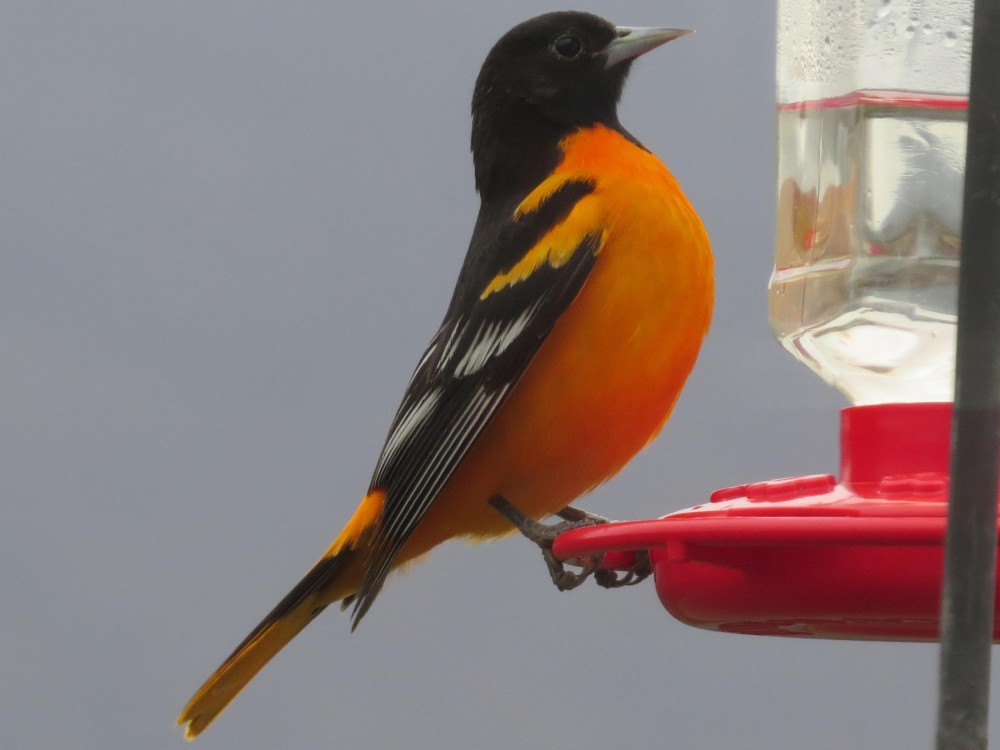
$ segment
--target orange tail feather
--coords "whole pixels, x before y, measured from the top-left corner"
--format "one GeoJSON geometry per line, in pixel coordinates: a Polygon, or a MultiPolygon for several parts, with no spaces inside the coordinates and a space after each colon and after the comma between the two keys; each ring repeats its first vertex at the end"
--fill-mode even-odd
{"type": "Polygon", "coordinates": [[[258,625],[208,679],[185,706],[177,721],[179,725],[186,725],[185,739],[194,739],[219,715],[256,674],[330,603],[344,598],[352,594],[356,584],[343,575],[356,553],[348,547],[334,555],[322,558],[268,615],[258,625]]]}

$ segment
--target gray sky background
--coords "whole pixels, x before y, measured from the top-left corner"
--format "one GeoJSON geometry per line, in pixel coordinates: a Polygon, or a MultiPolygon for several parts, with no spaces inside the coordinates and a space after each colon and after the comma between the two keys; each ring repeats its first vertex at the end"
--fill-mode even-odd
{"type": "MultiPolygon", "coordinates": [[[[525,2],[44,2],[5,4],[0,33],[0,236],[3,260],[0,278],[0,579],[0,726],[8,748],[180,748],[174,717],[194,689],[318,556],[359,501],[408,375],[444,311],[478,208],[468,147],[470,89],[487,49],[510,25],[554,7],[525,2]]],[[[473,548],[454,542],[391,583],[356,634],[336,610],[326,613],[281,654],[197,743],[206,750],[274,748],[616,748],[642,745],[723,750],[930,746],[933,731],[937,654],[936,646],[780,640],[716,634],[687,628],[664,613],[652,587],[556,593],[536,552],[518,538],[473,548]]],[[[636,64],[622,107],[622,122],[672,167],[703,216],[714,241],[719,274],[715,323],[695,374],[665,434],[621,475],[581,505],[620,518],[655,517],[702,501],[716,487],[792,474],[835,471],[839,396],[778,348],[767,329],[765,287],[771,264],[774,202],[773,13],[771,2],[592,2],[587,8],[621,24],[695,26],[699,33],[655,52],[636,64]]]]}

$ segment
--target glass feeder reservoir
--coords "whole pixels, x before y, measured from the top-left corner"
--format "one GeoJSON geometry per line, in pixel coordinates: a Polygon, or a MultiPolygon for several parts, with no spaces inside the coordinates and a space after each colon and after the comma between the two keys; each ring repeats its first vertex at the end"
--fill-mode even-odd
{"type": "Polygon", "coordinates": [[[810,2],[779,0],[777,64],[778,104],[778,197],[775,266],[770,282],[769,311],[772,328],[782,345],[855,404],[952,400],[959,249],[966,138],[967,89],[971,47],[971,5],[970,1],[871,0],[856,2],[810,2]]]}

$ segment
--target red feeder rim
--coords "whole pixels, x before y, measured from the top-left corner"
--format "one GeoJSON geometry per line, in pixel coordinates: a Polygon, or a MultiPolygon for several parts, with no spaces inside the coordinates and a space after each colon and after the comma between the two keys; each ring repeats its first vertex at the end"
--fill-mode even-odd
{"type": "MultiPolygon", "coordinates": [[[[830,475],[785,478],[721,489],[712,494],[709,502],[655,520],[620,522],[568,531],[555,539],[554,552],[563,561],[604,553],[604,567],[625,568],[634,563],[636,549],[650,552],[657,592],[666,610],[686,624],[720,631],[805,637],[926,641],[938,640],[944,538],[947,514],[951,403],[916,403],[848,407],[841,412],[841,482],[830,475]]],[[[1000,642],[1000,628],[995,628],[994,639],[1000,642]]]]}

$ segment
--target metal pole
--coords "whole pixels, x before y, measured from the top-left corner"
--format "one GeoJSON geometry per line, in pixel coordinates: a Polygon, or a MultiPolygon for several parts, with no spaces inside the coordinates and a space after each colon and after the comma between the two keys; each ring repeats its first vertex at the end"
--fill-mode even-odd
{"type": "Polygon", "coordinates": [[[975,0],[959,293],[955,399],[952,438],[950,502],[946,543],[942,613],[937,750],[985,750],[987,745],[990,663],[992,641],[997,534],[998,463],[1000,456],[1000,0],[975,0]]]}

